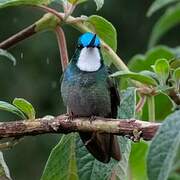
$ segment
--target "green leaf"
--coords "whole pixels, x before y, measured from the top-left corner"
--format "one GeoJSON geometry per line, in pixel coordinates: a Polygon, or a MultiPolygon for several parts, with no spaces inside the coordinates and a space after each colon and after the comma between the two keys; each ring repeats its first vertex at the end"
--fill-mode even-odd
{"type": "Polygon", "coordinates": [[[177,94],[178,92],[177,96],[180,95],[180,67],[176,69],[175,69],[173,73],[173,80],[175,84],[175,87],[177,94]]]}
{"type": "Polygon", "coordinates": [[[136,88],[132,87],[127,88],[126,90],[122,90],[121,93],[121,97],[120,108],[118,108],[118,118],[126,119],[135,118],[136,100],[136,88]]]}
{"type": "MultiPolygon", "coordinates": [[[[159,94],[155,96],[155,102],[156,112],[155,116],[158,121],[164,120],[165,117],[171,113],[175,106],[174,102],[173,102],[167,94],[160,92],[159,94]]],[[[143,109],[143,111],[141,119],[146,120],[148,119],[148,110],[147,103],[146,103],[143,109]]]]}
{"type": "MultiPolygon", "coordinates": [[[[93,15],[89,17],[86,22],[89,29],[95,33],[107,44],[116,52],[117,46],[117,33],[115,27],[108,21],[102,17],[101,16],[93,15]]],[[[111,56],[109,56],[102,48],[103,58],[107,65],[110,65],[111,63],[111,56]]]]}
{"type": "Polygon", "coordinates": [[[82,180],[88,179],[89,180],[104,180],[108,179],[108,178],[111,174],[112,169],[115,163],[118,161],[112,160],[107,164],[102,163],[96,160],[87,150],[82,142],[80,138],[77,138],[76,145],[76,153],[78,169],[79,179],[82,180]]]}
{"type": "MultiPolygon", "coordinates": [[[[94,0],[94,1],[96,4],[97,10],[96,8],[97,11],[101,9],[102,8],[104,4],[104,0],[94,0]]],[[[89,1],[87,0],[66,0],[72,4],[78,4],[82,3],[86,1],[89,1]]],[[[57,1],[58,0],[56,0],[56,1],[57,1]]]]}
{"type": "Polygon", "coordinates": [[[141,74],[152,78],[156,80],[157,81],[158,80],[158,76],[156,75],[157,74],[151,71],[145,70],[140,72],[141,74]]]}
{"type": "Polygon", "coordinates": [[[80,4],[89,0],[68,0],[68,2],[74,5],[75,3],[75,5],[80,4]]]}
{"type": "Polygon", "coordinates": [[[41,180],[77,180],[79,179],[77,173],[76,161],[75,152],[75,144],[76,134],[74,133],[70,133],[72,134],[64,135],[63,135],[60,141],[52,150],[45,167],[41,180]]]}
{"type": "Polygon", "coordinates": [[[76,154],[77,152],[77,157],[78,169],[79,179],[82,180],[86,179],[91,180],[107,180],[112,176],[112,172],[116,177],[117,179],[121,180],[125,180],[127,175],[128,162],[129,156],[131,149],[131,145],[130,141],[125,138],[121,137],[118,137],[118,140],[120,144],[121,149],[122,159],[119,163],[116,161],[112,159],[111,160],[108,164],[105,164],[98,161],[89,153],[87,151],[84,145],[80,139],[77,139],[76,148],[77,146],[76,154]]]}
{"type": "Polygon", "coordinates": [[[130,158],[129,165],[130,163],[130,168],[131,176],[133,180],[147,180],[147,174],[146,170],[147,172],[146,161],[146,157],[148,148],[148,144],[144,141],[142,141],[138,143],[134,143],[133,142],[132,147],[130,158]]]}
{"type": "Polygon", "coordinates": [[[116,51],[117,47],[117,33],[115,27],[108,21],[104,18],[100,16],[94,15],[90,16],[87,20],[88,24],[89,22],[90,24],[89,28],[95,33],[107,44],[115,51],[116,51]]]}
{"type": "Polygon", "coordinates": [[[180,4],[177,4],[177,5],[173,7],[168,9],[162,17],[161,15],[161,17],[156,23],[152,31],[150,38],[148,47],[150,48],[154,46],[161,37],[168,31],[175,26],[180,23],[180,4]]]}
{"type": "Polygon", "coordinates": [[[120,144],[121,149],[122,159],[119,163],[116,161],[112,159],[111,160],[108,164],[104,164],[94,159],[91,154],[87,153],[87,151],[84,145],[80,139],[77,140],[77,156],[78,168],[79,176],[80,180],[88,179],[91,180],[105,180],[109,179],[113,171],[113,176],[114,174],[117,178],[118,179],[125,180],[127,175],[127,168],[128,164],[129,154],[131,150],[131,144],[129,140],[127,144],[127,139],[122,137],[118,137],[118,140],[120,144]]]}
{"type": "Polygon", "coordinates": [[[4,8],[9,6],[13,6],[26,5],[46,5],[50,4],[53,0],[0,0],[0,8],[4,8]]]}
{"type": "Polygon", "coordinates": [[[118,141],[120,145],[121,152],[122,158],[120,162],[115,164],[115,165],[112,170],[111,178],[112,180],[115,174],[117,180],[128,180],[128,172],[129,158],[131,150],[131,141],[128,139],[124,137],[120,137],[119,135],[118,140],[118,141]]]}
{"type": "Polygon", "coordinates": [[[10,112],[17,115],[23,119],[26,119],[26,117],[23,113],[22,111],[21,111],[16,107],[6,102],[2,101],[0,101],[0,110],[2,110],[10,112]]]}
{"type": "Polygon", "coordinates": [[[119,71],[111,75],[111,77],[121,77],[130,78],[134,80],[138,81],[144,84],[151,85],[152,85],[156,86],[157,84],[157,83],[154,79],[149,76],[139,73],[136,73],[128,71],[119,71]]]}
{"type": "Polygon", "coordinates": [[[166,6],[171,3],[177,2],[180,0],[155,0],[150,7],[147,13],[147,16],[150,16],[157,11],[165,6],[166,6]]]}
{"type": "Polygon", "coordinates": [[[94,0],[95,4],[96,2],[97,10],[96,8],[97,11],[101,9],[104,3],[104,0],[94,0]]]}
{"type": "Polygon", "coordinates": [[[3,180],[11,180],[11,179],[8,167],[7,166],[5,161],[4,160],[2,152],[0,150],[0,179],[3,180]]]}
{"type": "Polygon", "coordinates": [[[7,50],[0,49],[0,56],[3,56],[7,58],[13,62],[13,65],[16,65],[16,60],[13,55],[6,51],[7,50]]]}
{"type": "MultiPolygon", "coordinates": [[[[79,178],[81,180],[89,179],[87,180],[107,180],[111,178],[111,176],[115,177],[119,180],[126,180],[128,171],[128,162],[129,156],[131,149],[131,141],[123,137],[118,137],[118,141],[120,142],[120,147],[122,155],[122,160],[118,162],[112,159],[111,160],[108,164],[105,164],[98,161],[89,153],[88,152],[82,142],[79,138],[77,139],[76,152],[78,166],[78,170],[79,178]]],[[[121,105],[118,111],[118,118],[133,118],[135,114],[136,96],[136,89],[134,88],[130,88],[126,91],[123,91],[122,94],[121,105]]]]}
{"type": "Polygon", "coordinates": [[[167,117],[161,126],[153,139],[151,145],[150,143],[150,147],[147,158],[147,162],[148,176],[149,180],[167,180],[168,177],[173,166],[173,162],[175,157],[178,152],[180,143],[180,121],[179,119],[180,115],[180,111],[177,111],[167,117]]]}
{"type": "Polygon", "coordinates": [[[172,69],[176,69],[176,68],[180,67],[180,58],[175,58],[170,61],[170,66],[172,69]]]}
{"type": "MultiPolygon", "coordinates": [[[[146,54],[142,55],[136,55],[129,61],[128,66],[131,71],[139,73],[141,70],[141,74],[144,74],[144,71],[152,71],[152,67],[150,66],[154,65],[157,59],[164,58],[168,60],[170,62],[175,56],[176,58],[177,51],[175,54],[174,49],[166,47],[167,46],[158,46],[149,50],[146,54]]],[[[156,119],[159,120],[163,120],[168,114],[172,113],[172,109],[174,106],[171,101],[168,97],[161,93],[159,95],[155,96],[155,107],[159,109],[157,110],[156,111],[156,119]]],[[[146,120],[148,119],[148,111],[147,104],[145,104],[142,114],[141,119],[146,120]]],[[[121,82],[121,87],[126,88],[127,86],[126,82],[124,80],[122,84],[121,82]]],[[[157,77],[152,77],[155,79],[157,79],[157,77]]],[[[146,72],[145,75],[147,75],[146,72]]]]}
{"type": "Polygon", "coordinates": [[[130,60],[128,64],[129,69],[134,72],[139,72],[144,70],[148,70],[150,71],[152,70],[151,66],[154,65],[156,60],[162,58],[164,58],[168,60],[173,59],[175,55],[171,48],[169,48],[165,46],[157,46],[148,51],[145,55],[136,55],[131,59],[130,60]]]}
{"type": "MultiPolygon", "coordinates": [[[[171,113],[177,108],[177,104],[175,103],[173,99],[171,99],[171,97],[166,93],[161,91],[160,94],[164,95],[166,97],[164,97],[168,103],[167,102],[166,110],[167,108],[166,114],[168,110],[169,114],[166,115],[169,115],[171,113]],[[169,110],[168,108],[169,106],[169,110]]],[[[159,113],[161,113],[160,111],[159,113]]],[[[164,107],[164,104],[163,105],[164,107]]],[[[159,111],[159,108],[158,109],[159,111]]]]}
{"type": "Polygon", "coordinates": [[[173,163],[173,165],[172,170],[168,178],[168,180],[179,180],[180,179],[180,175],[179,171],[180,167],[180,148],[178,148],[178,152],[173,163]]]}
{"type": "Polygon", "coordinates": [[[158,76],[159,77],[160,85],[163,86],[166,84],[167,79],[169,76],[170,67],[169,66],[169,62],[165,59],[159,59],[155,62],[155,66],[154,64],[153,68],[155,72],[158,76]]]}
{"type": "Polygon", "coordinates": [[[175,70],[173,74],[173,79],[176,81],[180,81],[180,67],[176,69],[175,70]]]}
{"type": "Polygon", "coordinates": [[[29,118],[27,119],[35,119],[35,112],[34,108],[31,103],[30,103],[26,100],[22,98],[15,98],[13,102],[14,107],[15,106],[29,118]]]}

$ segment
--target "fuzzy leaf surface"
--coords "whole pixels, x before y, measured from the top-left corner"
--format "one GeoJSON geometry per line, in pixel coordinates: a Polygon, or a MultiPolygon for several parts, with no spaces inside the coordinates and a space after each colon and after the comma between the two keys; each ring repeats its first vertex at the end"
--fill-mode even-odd
{"type": "Polygon", "coordinates": [[[76,161],[75,152],[75,144],[76,134],[74,133],[70,133],[70,134],[62,136],[60,141],[59,142],[52,150],[45,167],[41,180],[78,180],[76,161]]]}
{"type": "Polygon", "coordinates": [[[179,149],[180,145],[180,121],[179,119],[180,115],[180,111],[176,111],[167,117],[159,129],[157,133],[153,139],[151,145],[150,143],[150,147],[147,158],[147,168],[148,176],[149,180],[167,180],[173,166],[173,162],[179,149]]]}

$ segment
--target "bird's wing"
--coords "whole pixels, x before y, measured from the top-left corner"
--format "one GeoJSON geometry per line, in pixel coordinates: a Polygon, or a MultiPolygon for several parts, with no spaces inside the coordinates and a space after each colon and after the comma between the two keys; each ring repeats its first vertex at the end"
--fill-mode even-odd
{"type": "MultiPolygon", "coordinates": [[[[108,83],[108,87],[110,92],[111,102],[111,116],[112,118],[116,118],[117,116],[118,107],[120,104],[120,96],[118,91],[117,82],[115,81],[116,80],[110,77],[107,78],[108,83]]],[[[108,72],[110,76],[111,72],[108,68],[108,72]]]]}
{"type": "MultiPolygon", "coordinates": [[[[111,104],[111,116],[109,117],[113,118],[117,118],[118,107],[120,104],[120,96],[118,90],[117,84],[115,80],[115,79],[108,77],[107,79],[108,83],[108,87],[110,92],[111,104]]],[[[121,158],[121,154],[120,147],[118,141],[117,136],[113,135],[110,135],[110,152],[109,152],[111,157],[119,161],[121,158]]],[[[108,70],[109,75],[111,74],[110,70],[108,70]]]]}
{"type": "MultiPolygon", "coordinates": [[[[80,136],[86,147],[93,156],[100,161],[104,163],[108,163],[110,161],[111,157],[119,161],[121,159],[121,155],[120,148],[118,142],[118,140],[116,136],[111,134],[102,134],[94,132],[95,133],[88,133],[80,132],[80,136]]],[[[117,114],[117,109],[119,105],[120,101],[120,99],[119,94],[117,89],[117,85],[114,80],[108,77],[107,80],[108,88],[110,93],[111,101],[111,114],[109,114],[109,117],[112,118],[116,118],[117,114]]]]}

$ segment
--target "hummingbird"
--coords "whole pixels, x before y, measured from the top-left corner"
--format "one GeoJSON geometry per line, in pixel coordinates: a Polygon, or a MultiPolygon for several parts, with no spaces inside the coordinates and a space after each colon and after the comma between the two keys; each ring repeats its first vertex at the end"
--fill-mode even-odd
{"type": "MultiPolygon", "coordinates": [[[[72,57],[70,62],[65,70],[63,75],[63,79],[61,85],[61,92],[64,103],[68,108],[68,113],[73,117],[94,117],[99,116],[107,118],[116,118],[117,113],[117,109],[120,103],[120,98],[115,84],[112,79],[109,78],[109,71],[107,67],[104,63],[101,51],[101,44],[100,39],[95,33],[87,32],[79,37],[77,47],[73,56],[72,57]]],[[[110,161],[111,157],[118,161],[121,159],[121,155],[119,145],[116,136],[111,134],[106,134],[95,132],[80,132],[79,135],[87,149],[96,159],[104,163],[108,163],[110,161]]]]}

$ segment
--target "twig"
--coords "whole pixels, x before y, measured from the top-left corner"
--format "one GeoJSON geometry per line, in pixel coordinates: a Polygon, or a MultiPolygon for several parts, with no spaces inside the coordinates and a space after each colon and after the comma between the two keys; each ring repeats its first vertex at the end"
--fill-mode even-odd
{"type": "Polygon", "coordinates": [[[155,97],[153,96],[147,96],[148,111],[148,117],[150,122],[155,122],[155,97]]]}
{"type": "MultiPolygon", "coordinates": [[[[7,49],[13,46],[14,45],[15,45],[19,42],[26,39],[36,33],[37,33],[36,29],[36,25],[38,24],[35,23],[31,25],[14,35],[0,43],[0,48],[5,49],[7,49]]],[[[51,13],[61,20],[65,19],[64,18],[64,14],[62,12],[61,14],[59,13],[55,10],[46,6],[35,6],[31,5],[34,7],[42,10],[46,12],[51,13]]],[[[41,20],[44,16],[40,19],[41,20]]]]}
{"type": "Polygon", "coordinates": [[[146,96],[144,95],[140,95],[140,99],[137,105],[136,106],[136,112],[140,112],[142,109],[146,101],[146,96]]]}
{"type": "Polygon", "coordinates": [[[49,13],[51,13],[57,17],[61,20],[63,20],[65,15],[63,13],[59,13],[59,12],[53,9],[43,5],[40,5],[36,6],[32,6],[35,7],[49,13]]]}
{"type": "Polygon", "coordinates": [[[0,48],[5,49],[7,49],[15,45],[21,41],[22,41],[35,34],[44,30],[53,30],[60,24],[60,20],[55,16],[50,13],[46,13],[42,18],[37,21],[33,24],[24,29],[16,34],[12,36],[4,41],[0,43],[0,48]]]}
{"type": "Polygon", "coordinates": [[[57,39],[60,52],[60,56],[61,60],[62,70],[63,70],[63,72],[66,67],[68,63],[68,57],[67,48],[66,41],[63,29],[59,26],[55,28],[57,29],[55,30],[56,32],[57,39]]]}
{"type": "Polygon", "coordinates": [[[64,21],[66,21],[68,17],[72,14],[76,7],[75,3],[74,5],[70,5],[70,7],[69,7],[67,12],[66,12],[64,17],[64,21]]]}
{"type": "Polygon", "coordinates": [[[144,139],[145,140],[151,140],[152,138],[155,134],[160,125],[160,123],[154,123],[142,121],[134,119],[109,119],[100,117],[96,117],[96,120],[92,121],[89,121],[89,118],[82,117],[80,118],[76,118],[73,120],[71,120],[67,117],[69,116],[61,115],[60,116],[50,119],[47,117],[41,118],[34,120],[29,120],[9,122],[1,122],[0,125],[0,138],[2,139],[3,138],[14,137],[16,138],[24,136],[31,136],[49,133],[65,133],[65,134],[73,132],[91,132],[110,133],[123,136],[133,137],[134,135],[134,131],[141,132],[140,137],[144,139]]]}
{"type": "Polygon", "coordinates": [[[0,44],[0,48],[5,49],[6,49],[13,46],[14,45],[15,45],[19,42],[25,39],[26,39],[36,33],[35,29],[36,25],[34,24],[30,25],[30,26],[26,28],[14,35],[7,39],[1,43],[0,44]]]}

